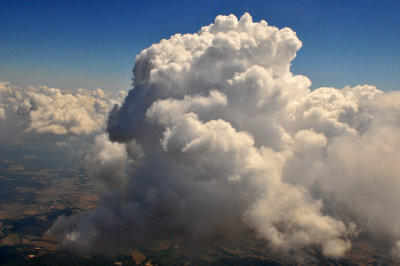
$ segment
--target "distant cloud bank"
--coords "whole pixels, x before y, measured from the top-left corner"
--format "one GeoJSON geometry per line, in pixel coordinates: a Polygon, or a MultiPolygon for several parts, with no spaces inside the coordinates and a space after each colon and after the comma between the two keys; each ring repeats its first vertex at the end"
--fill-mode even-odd
{"type": "MultiPolygon", "coordinates": [[[[238,239],[250,231],[269,242],[273,251],[285,254],[296,254],[300,249],[311,245],[320,247],[323,254],[329,257],[341,257],[351,248],[351,239],[361,232],[373,241],[378,240],[391,245],[393,255],[398,255],[400,243],[400,92],[384,93],[373,86],[363,85],[338,89],[325,87],[310,91],[311,82],[307,77],[290,73],[290,66],[302,44],[292,29],[269,26],[264,20],[255,24],[249,14],[244,14],[239,20],[234,16],[218,16],[213,24],[204,27],[196,34],[177,34],[142,51],[135,59],[133,87],[122,106],[112,109],[107,127],[108,136],[100,135],[87,157],[87,169],[91,176],[98,177],[109,190],[96,209],[67,218],[61,216],[49,231],[58,234],[66,246],[82,252],[113,251],[145,244],[159,238],[178,238],[191,243],[201,243],[217,239],[232,240],[238,239]]],[[[100,92],[78,91],[74,94],[64,94],[54,89],[42,88],[29,93],[17,106],[21,113],[30,111],[29,131],[82,134],[98,130],[110,105],[100,92]]]]}
{"type": "Polygon", "coordinates": [[[104,127],[107,114],[115,104],[120,104],[126,95],[125,91],[121,91],[115,95],[109,92],[102,91],[101,89],[93,90],[80,89],[72,90],[65,90],[43,86],[37,87],[30,86],[26,88],[22,88],[14,86],[8,82],[0,82],[0,119],[6,119],[6,109],[26,117],[28,125],[26,131],[34,133],[61,134],[66,134],[83,135],[101,131],[104,127]]]}

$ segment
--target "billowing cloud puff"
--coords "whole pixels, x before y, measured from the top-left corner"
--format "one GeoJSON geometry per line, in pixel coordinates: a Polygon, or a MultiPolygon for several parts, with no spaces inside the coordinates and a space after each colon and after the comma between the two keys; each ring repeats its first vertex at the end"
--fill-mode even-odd
{"type": "Polygon", "coordinates": [[[8,82],[0,82],[0,93],[1,97],[0,104],[0,117],[5,117],[5,113],[4,108],[8,108],[18,113],[18,114],[27,116],[29,121],[26,131],[36,133],[69,134],[81,135],[99,131],[103,128],[108,111],[116,104],[120,104],[124,95],[122,91],[115,96],[108,92],[105,92],[100,89],[92,91],[84,89],[68,90],[63,90],[44,86],[36,87],[30,86],[24,89],[12,85],[8,82]]]}
{"type": "Polygon", "coordinates": [[[14,112],[15,110],[16,112],[18,102],[21,100],[22,96],[19,90],[20,89],[13,86],[8,82],[0,82],[0,119],[5,119],[6,117],[6,109],[10,107],[12,107],[14,112]]]}
{"type": "Polygon", "coordinates": [[[290,72],[290,65],[302,43],[290,28],[280,29],[270,26],[264,20],[255,24],[249,14],[244,14],[239,20],[234,16],[218,16],[213,24],[202,28],[197,34],[175,35],[142,51],[135,59],[133,87],[122,106],[114,108],[110,114],[107,129],[110,141],[103,135],[97,138],[92,155],[86,157],[89,168],[98,170],[89,172],[109,184],[107,195],[96,209],[68,218],[60,218],[49,231],[59,235],[66,246],[87,252],[121,249],[141,245],[159,238],[176,238],[189,242],[202,243],[218,239],[233,240],[251,232],[267,241],[276,252],[293,253],[310,245],[320,247],[324,255],[331,257],[342,257],[351,247],[350,238],[359,232],[394,245],[392,254],[396,254],[400,241],[399,183],[400,114],[400,93],[384,93],[369,85],[346,87],[340,90],[326,87],[310,91],[310,79],[290,72]]]}
{"type": "Polygon", "coordinates": [[[124,187],[126,185],[129,178],[127,175],[129,166],[135,162],[133,161],[141,156],[141,148],[133,141],[129,144],[125,145],[118,143],[109,141],[106,135],[102,134],[95,137],[95,143],[90,151],[85,158],[86,162],[86,171],[89,177],[99,178],[105,186],[111,190],[124,187]]]}

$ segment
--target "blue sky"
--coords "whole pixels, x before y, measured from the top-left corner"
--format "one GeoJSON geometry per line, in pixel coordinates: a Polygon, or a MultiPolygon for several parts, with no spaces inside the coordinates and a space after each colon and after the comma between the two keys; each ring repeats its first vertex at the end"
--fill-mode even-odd
{"type": "Polygon", "coordinates": [[[176,33],[195,33],[203,26],[212,23],[215,17],[220,14],[228,15],[232,13],[239,16],[248,11],[253,17],[253,21],[266,20],[270,25],[293,28],[303,43],[303,47],[294,61],[292,69],[294,73],[307,75],[313,82],[312,87],[329,86],[340,88],[346,85],[371,84],[383,90],[400,90],[400,29],[400,1],[372,1],[368,0],[350,1],[253,0],[245,1],[117,1],[33,1],[1,0],[0,5],[0,81],[9,81],[18,86],[35,85],[45,85],[62,88],[98,88],[116,90],[130,88],[131,72],[136,54],[153,43],[176,33]]]}

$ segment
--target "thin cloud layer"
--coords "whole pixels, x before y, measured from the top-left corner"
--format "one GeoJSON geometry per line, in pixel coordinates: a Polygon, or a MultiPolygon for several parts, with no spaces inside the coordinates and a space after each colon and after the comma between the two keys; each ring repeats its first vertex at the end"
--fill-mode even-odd
{"type": "Polygon", "coordinates": [[[5,111],[4,108],[0,107],[0,119],[5,119],[6,117],[5,111]]]}
{"type": "Polygon", "coordinates": [[[6,118],[6,108],[27,118],[27,126],[26,131],[34,133],[59,134],[67,134],[82,135],[100,131],[104,127],[107,114],[112,107],[116,104],[121,104],[122,100],[125,95],[122,91],[116,95],[98,89],[93,91],[84,89],[70,90],[63,90],[44,86],[36,87],[30,86],[24,89],[12,85],[8,82],[0,82],[0,118],[6,118]]]}
{"type": "Polygon", "coordinates": [[[351,239],[361,232],[373,240],[384,241],[393,247],[392,253],[396,254],[400,245],[399,179],[400,115],[400,94],[396,92],[384,93],[369,85],[346,87],[340,90],[333,88],[310,89],[311,82],[307,77],[290,73],[290,66],[302,44],[290,28],[278,29],[263,21],[255,23],[247,12],[239,20],[234,16],[218,16],[213,24],[204,27],[196,34],[177,34],[144,50],[136,57],[132,89],[121,107],[114,108],[109,116],[107,128],[110,140],[103,135],[97,138],[92,153],[87,158],[87,169],[91,176],[99,177],[109,190],[96,209],[67,218],[61,216],[49,231],[59,236],[66,246],[81,252],[94,252],[113,251],[142,245],[161,238],[177,238],[190,243],[204,243],[218,239],[233,241],[251,233],[266,240],[274,251],[292,254],[307,246],[319,246],[326,257],[342,257],[351,247],[351,239]]]}

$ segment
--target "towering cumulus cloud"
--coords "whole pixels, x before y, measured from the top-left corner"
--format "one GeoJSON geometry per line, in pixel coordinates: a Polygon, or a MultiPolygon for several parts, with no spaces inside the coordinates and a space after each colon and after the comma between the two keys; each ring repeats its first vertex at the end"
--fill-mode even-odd
{"type": "Polygon", "coordinates": [[[253,234],[266,240],[274,251],[292,253],[310,245],[319,247],[326,257],[341,257],[351,248],[351,238],[361,232],[370,238],[384,240],[393,247],[393,255],[400,246],[400,178],[400,93],[384,93],[369,85],[341,89],[329,88],[309,89],[311,82],[307,77],[290,73],[290,66],[302,44],[290,28],[279,29],[268,25],[265,21],[254,23],[247,12],[239,20],[234,16],[218,16],[213,24],[204,27],[196,34],[175,35],[142,51],[136,58],[133,73],[133,87],[120,108],[114,108],[110,114],[107,128],[109,139],[104,135],[97,137],[95,145],[87,157],[88,173],[101,179],[109,191],[95,209],[68,218],[60,217],[49,231],[59,235],[66,246],[85,252],[123,249],[145,244],[157,239],[180,239],[190,243],[206,243],[215,239],[234,240],[246,234],[253,234]]]}

